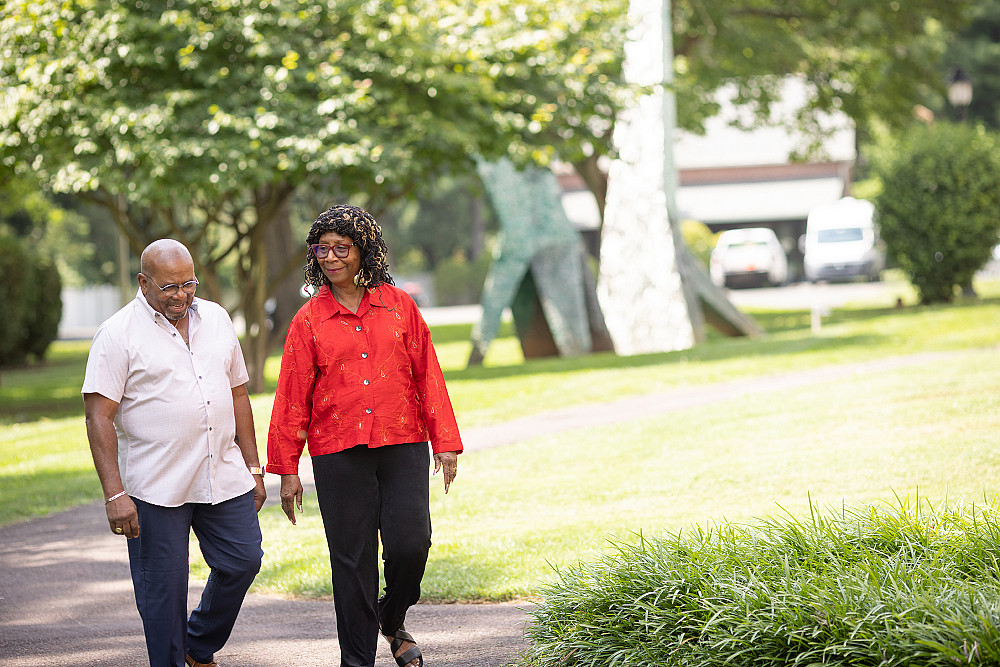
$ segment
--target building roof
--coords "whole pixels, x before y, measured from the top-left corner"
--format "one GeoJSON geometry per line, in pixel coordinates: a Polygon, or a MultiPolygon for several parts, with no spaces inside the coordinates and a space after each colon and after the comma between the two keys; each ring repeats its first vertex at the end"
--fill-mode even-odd
{"type": "Polygon", "coordinates": [[[682,219],[693,219],[706,223],[746,223],[788,220],[803,220],[815,205],[835,202],[843,196],[845,187],[843,177],[833,177],[688,186],[679,188],[677,195],[678,216],[682,219]]]}
{"type": "MultiPolygon", "coordinates": [[[[853,124],[845,114],[826,116],[820,126],[829,133],[816,155],[806,162],[793,162],[791,157],[807,143],[805,137],[794,128],[794,113],[806,103],[806,85],[800,78],[790,77],[785,80],[782,98],[772,106],[772,125],[747,131],[735,126],[750,119],[732,104],[735,88],[724,88],[719,93],[720,113],[706,121],[704,136],[677,129],[673,149],[674,163],[679,173],[680,184],[676,196],[679,217],[714,224],[732,224],[803,220],[814,206],[835,202],[850,191],[851,166],[856,160],[855,134],[853,124]]],[[[579,229],[595,229],[599,224],[599,211],[594,198],[580,180],[564,178],[562,202],[570,221],[579,229]]]]}

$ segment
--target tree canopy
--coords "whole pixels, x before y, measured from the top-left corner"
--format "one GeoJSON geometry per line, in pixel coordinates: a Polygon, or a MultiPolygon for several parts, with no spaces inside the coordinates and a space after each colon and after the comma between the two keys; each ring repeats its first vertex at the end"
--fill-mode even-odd
{"type": "MultiPolygon", "coordinates": [[[[734,89],[733,103],[740,109],[743,128],[774,124],[771,107],[780,97],[783,76],[798,76],[807,83],[808,97],[794,120],[807,141],[793,158],[817,154],[830,124],[823,122],[831,113],[847,115],[863,133],[874,123],[897,129],[909,124],[915,104],[940,98],[945,88],[939,61],[953,32],[969,25],[972,8],[997,0],[913,0],[909,2],[874,2],[861,0],[670,0],[674,55],[674,86],[679,127],[700,134],[706,120],[720,112],[719,94],[734,89]]],[[[588,97],[596,89],[595,105],[609,114],[578,122],[569,103],[554,105],[554,119],[544,135],[562,159],[573,163],[597,197],[602,211],[607,176],[598,165],[599,158],[612,154],[611,133],[615,112],[631,93],[620,87],[621,52],[617,60],[608,59],[586,79],[588,97]],[[608,81],[617,85],[601,87],[608,81]]],[[[594,47],[615,52],[620,48],[628,28],[626,0],[608,5],[609,12],[601,25],[607,39],[594,47]]]]}
{"type": "MultiPolygon", "coordinates": [[[[478,4],[447,1],[303,0],[143,0],[132,4],[102,0],[10,0],[0,10],[0,156],[6,167],[32,173],[55,191],[86,193],[106,206],[136,253],[153,238],[170,235],[191,247],[209,297],[222,295],[217,268],[226,261],[235,264],[240,303],[254,341],[247,352],[259,386],[263,359],[273,338],[283,333],[282,323],[270,321],[264,305],[302,261],[303,252],[288,234],[289,204],[303,189],[322,193],[323,206],[346,198],[376,210],[389,201],[417,193],[442,173],[469,171],[474,157],[519,152],[547,125],[554,110],[546,95],[575,76],[586,76],[597,60],[586,41],[574,47],[574,33],[582,25],[596,29],[601,2],[586,10],[565,5],[551,11],[517,2],[478,4]]],[[[578,106],[595,109],[583,96],[578,106]]]]}
{"type": "MultiPolygon", "coordinates": [[[[627,30],[627,0],[499,0],[487,3],[460,0],[156,0],[7,0],[0,8],[0,164],[35,177],[55,191],[85,194],[105,206],[136,253],[152,239],[170,235],[191,247],[207,297],[222,297],[221,267],[230,265],[252,343],[247,350],[256,389],[261,387],[263,360],[294,308],[295,273],[303,260],[302,240],[292,238],[289,221],[295,198],[314,193],[318,207],[346,199],[377,212],[389,202],[418,194],[444,173],[471,174],[473,158],[507,155],[520,162],[558,157],[575,164],[602,204],[605,182],[596,160],[611,153],[610,136],[616,112],[635,93],[621,83],[622,46],[627,30]],[[278,294],[278,309],[270,313],[264,304],[278,294]]],[[[814,84],[814,93],[799,121],[817,130],[816,115],[838,109],[862,123],[875,116],[895,122],[910,113],[915,89],[926,84],[940,31],[957,25],[968,0],[873,3],[867,0],[673,0],[676,88],[682,126],[694,130],[716,110],[715,91],[732,82],[758,122],[767,118],[778,75],[798,74],[814,84]]]]}
{"type": "Polygon", "coordinates": [[[678,116],[684,129],[698,131],[705,117],[716,110],[713,94],[722,85],[733,82],[737,87],[736,103],[755,113],[756,122],[765,121],[780,89],[776,75],[796,75],[811,83],[809,97],[797,118],[803,128],[821,134],[820,115],[834,112],[845,114],[863,128],[876,120],[897,128],[909,122],[914,104],[925,96],[924,91],[943,89],[937,57],[944,51],[946,32],[964,24],[971,0],[957,0],[945,3],[934,0],[913,0],[906,2],[873,2],[866,0],[746,0],[736,3],[719,0],[672,0],[673,13],[678,116]]]}

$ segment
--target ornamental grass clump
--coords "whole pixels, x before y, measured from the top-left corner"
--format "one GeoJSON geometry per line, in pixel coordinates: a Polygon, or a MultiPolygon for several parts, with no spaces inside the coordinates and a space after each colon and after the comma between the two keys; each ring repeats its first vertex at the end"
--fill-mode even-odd
{"type": "Polygon", "coordinates": [[[543,602],[531,612],[533,619],[526,632],[533,645],[524,657],[524,665],[661,667],[665,666],[886,665],[1000,665],[1000,510],[994,500],[983,506],[970,505],[953,508],[878,506],[820,512],[814,509],[807,521],[789,517],[765,519],[749,526],[725,523],[673,533],[655,540],[639,536],[635,543],[619,544],[604,558],[559,572],[558,580],[543,591],[543,602]]]}

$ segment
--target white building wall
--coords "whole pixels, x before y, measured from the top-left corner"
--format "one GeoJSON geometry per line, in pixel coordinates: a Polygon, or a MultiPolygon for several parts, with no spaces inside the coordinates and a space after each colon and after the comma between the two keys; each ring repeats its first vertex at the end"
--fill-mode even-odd
{"type": "MultiPolygon", "coordinates": [[[[700,135],[678,129],[675,134],[674,157],[678,169],[771,165],[787,164],[791,155],[809,142],[794,126],[796,112],[806,103],[807,91],[805,82],[796,77],[787,77],[784,81],[781,99],[772,104],[771,126],[756,128],[750,131],[739,129],[733,123],[749,123],[750,119],[745,111],[739,109],[731,102],[736,90],[732,87],[720,89],[717,100],[721,106],[719,114],[708,119],[705,124],[705,133],[700,135]]],[[[825,116],[821,122],[822,129],[829,133],[824,141],[819,155],[814,156],[816,160],[828,162],[853,161],[856,157],[854,124],[846,114],[825,116]]]]}
{"type": "Polygon", "coordinates": [[[66,287],[61,291],[62,305],[62,316],[60,321],[58,338],[63,339],[79,339],[92,338],[100,324],[122,306],[121,292],[118,287],[109,285],[78,287],[66,287]]]}

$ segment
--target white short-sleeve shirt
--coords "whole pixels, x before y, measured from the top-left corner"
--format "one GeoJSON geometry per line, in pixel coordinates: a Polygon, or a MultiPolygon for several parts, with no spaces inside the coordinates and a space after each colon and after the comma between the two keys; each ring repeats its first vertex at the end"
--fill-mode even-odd
{"type": "Polygon", "coordinates": [[[124,488],[129,494],[154,505],[177,506],[187,503],[219,503],[250,491],[256,485],[235,442],[236,431],[232,388],[245,384],[249,378],[237,336],[228,313],[217,303],[195,298],[188,313],[188,345],[174,326],[147,303],[140,290],[135,299],[103,323],[93,339],[88,359],[82,394],[97,393],[119,403],[114,422],[118,439],[118,461],[124,488]]]}

